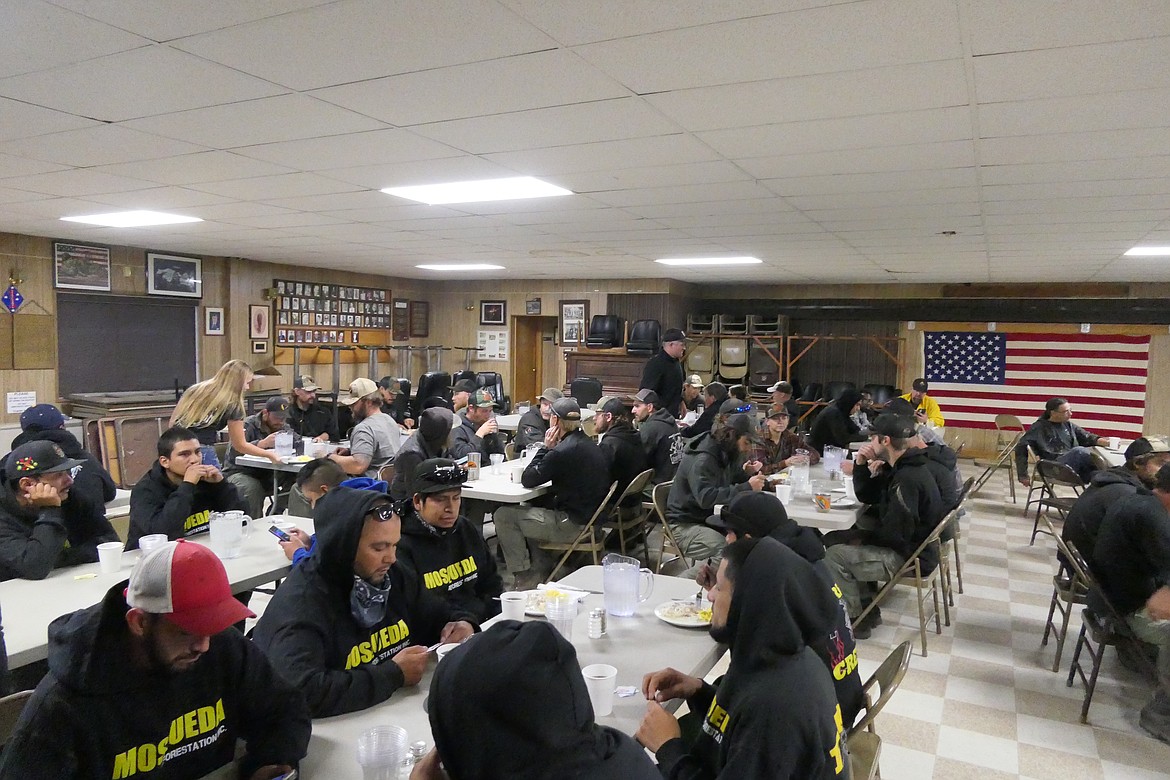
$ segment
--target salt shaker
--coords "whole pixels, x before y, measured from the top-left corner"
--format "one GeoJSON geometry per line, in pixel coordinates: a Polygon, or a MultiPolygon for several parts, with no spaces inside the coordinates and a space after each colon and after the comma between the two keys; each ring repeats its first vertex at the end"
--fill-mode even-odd
{"type": "Polygon", "coordinates": [[[591,639],[600,639],[606,632],[606,613],[604,608],[597,608],[590,611],[588,625],[588,637],[591,639]]]}

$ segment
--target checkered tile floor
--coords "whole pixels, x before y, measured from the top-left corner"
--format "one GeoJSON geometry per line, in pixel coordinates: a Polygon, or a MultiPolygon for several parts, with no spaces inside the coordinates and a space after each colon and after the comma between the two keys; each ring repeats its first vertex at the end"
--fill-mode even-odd
{"type": "MultiPolygon", "coordinates": [[[[1055,644],[1040,648],[1055,570],[1055,544],[1043,534],[1029,547],[1032,520],[1022,515],[1023,493],[1015,505],[1009,498],[1005,470],[968,501],[961,544],[965,592],[955,595],[951,627],[944,626],[942,635],[928,634],[928,657],[921,657],[913,588],[898,588],[882,611],[884,624],[858,646],[863,677],[868,677],[893,647],[910,638],[914,649],[909,671],[896,694],[876,721],[882,741],[881,776],[909,780],[981,778],[1138,780],[1170,777],[1170,747],[1148,736],[1137,724],[1138,711],[1148,698],[1149,686],[1140,676],[1120,666],[1115,651],[1107,651],[1086,726],[1078,721],[1084,690],[1078,681],[1071,689],[1065,683],[1080,624],[1079,610],[1073,615],[1059,673],[1051,672],[1055,644]]],[[[978,473],[974,466],[964,465],[964,477],[978,473]]]]}

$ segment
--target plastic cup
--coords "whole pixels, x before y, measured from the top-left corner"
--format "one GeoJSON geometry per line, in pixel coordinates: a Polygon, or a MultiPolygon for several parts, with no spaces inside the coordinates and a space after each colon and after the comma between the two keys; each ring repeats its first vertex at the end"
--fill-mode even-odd
{"type": "Polygon", "coordinates": [[[398,726],[383,725],[372,728],[364,732],[359,736],[357,744],[357,759],[362,768],[364,780],[397,780],[400,765],[408,751],[408,733],[398,726]]]}
{"type": "Polygon", "coordinates": [[[617,671],[614,666],[606,664],[592,664],[582,668],[582,674],[584,678],[589,698],[593,706],[595,718],[612,714],[617,671]]]}
{"type": "Polygon", "coordinates": [[[437,660],[441,662],[446,656],[449,653],[456,648],[460,646],[460,643],[446,643],[439,646],[436,651],[437,660]]]}
{"type": "Polygon", "coordinates": [[[501,465],[505,459],[505,454],[491,454],[490,456],[491,470],[493,474],[501,474],[501,465]]]}
{"type": "Polygon", "coordinates": [[[151,534],[140,537],[139,542],[139,547],[143,554],[147,553],[151,550],[166,543],[168,540],[167,534],[151,534]]]}
{"type": "Polygon", "coordinates": [[[124,547],[123,542],[105,542],[97,545],[100,569],[104,573],[114,573],[120,570],[121,564],[121,559],[124,547]]]}
{"type": "Polygon", "coordinates": [[[775,491],[777,497],[785,506],[791,501],[793,490],[791,485],[784,484],[776,486],[775,491]]]}
{"type": "Polygon", "coordinates": [[[812,489],[814,503],[818,512],[825,513],[831,511],[831,487],[825,484],[817,483],[812,489]]]}
{"type": "Polygon", "coordinates": [[[524,618],[527,596],[524,592],[505,592],[500,595],[502,619],[522,621],[524,618]]]}
{"type": "Polygon", "coordinates": [[[547,620],[567,641],[571,641],[573,625],[577,612],[578,603],[573,595],[561,593],[550,598],[546,601],[545,614],[547,620]]]}

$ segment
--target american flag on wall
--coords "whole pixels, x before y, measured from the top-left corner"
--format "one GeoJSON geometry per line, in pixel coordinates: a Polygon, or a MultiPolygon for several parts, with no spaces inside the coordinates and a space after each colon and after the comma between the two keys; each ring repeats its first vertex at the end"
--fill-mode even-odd
{"type": "Polygon", "coordinates": [[[993,429],[996,413],[1016,414],[1027,426],[1043,413],[1045,401],[1053,397],[1067,398],[1072,408],[1074,422],[1094,434],[1135,438],[1143,433],[1149,342],[1149,336],[1066,334],[962,332],[925,332],[924,337],[925,376],[929,384],[929,395],[939,403],[948,426],[993,429]]]}

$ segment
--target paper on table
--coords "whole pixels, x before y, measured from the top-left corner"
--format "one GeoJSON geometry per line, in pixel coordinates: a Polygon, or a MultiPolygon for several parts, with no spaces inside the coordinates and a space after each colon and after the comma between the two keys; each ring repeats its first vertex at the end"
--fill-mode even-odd
{"type": "Polygon", "coordinates": [[[679,422],[680,425],[685,426],[691,426],[697,421],[700,415],[698,412],[692,411],[688,411],[679,422]]]}
{"type": "Polygon", "coordinates": [[[549,591],[549,590],[567,593],[575,596],[578,601],[582,600],[592,593],[590,591],[558,583],[543,583],[537,585],[537,591],[549,591]]]}

